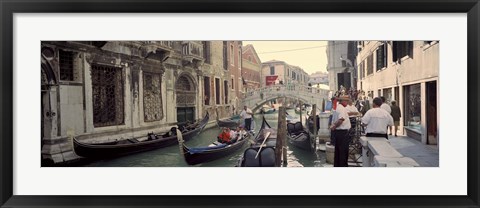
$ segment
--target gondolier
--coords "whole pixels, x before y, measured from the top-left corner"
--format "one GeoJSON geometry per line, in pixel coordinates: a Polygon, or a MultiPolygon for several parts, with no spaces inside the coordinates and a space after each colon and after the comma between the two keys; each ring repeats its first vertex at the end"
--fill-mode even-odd
{"type": "Polygon", "coordinates": [[[350,121],[346,107],[350,98],[347,96],[342,96],[339,98],[340,104],[336,109],[337,116],[332,120],[332,124],[330,128],[335,139],[334,167],[348,167],[348,156],[349,144],[351,139],[347,131],[352,127],[350,121]]]}
{"type": "Polygon", "coordinates": [[[244,106],[244,110],[240,113],[241,118],[243,118],[245,122],[245,127],[247,130],[248,131],[252,130],[251,129],[252,116],[253,114],[251,110],[252,109],[247,108],[247,106],[244,106]]]}
{"type": "Polygon", "coordinates": [[[365,131],[367,137],[383,137],[387,139],[388,139],[387,130],[387,126],[391,126],[394,125],[393,119],[391,115],[385,110],[381,109],[382,102],[381,98],[376,97],[373,101],[373,108],[367,111],[365,115],[363,116],[361,120],[363,124],[367,126],[365,131]]]}

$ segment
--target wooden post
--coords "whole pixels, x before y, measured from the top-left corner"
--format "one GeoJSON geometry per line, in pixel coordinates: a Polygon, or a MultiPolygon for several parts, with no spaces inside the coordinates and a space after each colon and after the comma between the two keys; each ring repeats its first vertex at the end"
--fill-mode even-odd
{"type": "Polygon", "coordinates": [[[276,167],[280,167],[281,165],[280,161],[281,163],[282,156],[283,154],[283,162],[285,165],[287,161],[286,140],[286,113],[285,108],[286,107],[282,106],[279,108],[278,125],[277,131],[276,148],[276,167]]]}
{"type": "Polygon", "coordinates": [[[316,138],[318,129],[317,130],[318,126],[318,125],[316,117],[316,104],[313,104],[312,109],[311,117],[313,118],[313,124],[314,134],[314,138],[316,138]]]}
{"type": "Polygon", "coordinates": [[[302,118],[302,105],[303,105],[301,101],[299,101],[300,107],[300,123],[302,123],[303,125],[302,118]]]}

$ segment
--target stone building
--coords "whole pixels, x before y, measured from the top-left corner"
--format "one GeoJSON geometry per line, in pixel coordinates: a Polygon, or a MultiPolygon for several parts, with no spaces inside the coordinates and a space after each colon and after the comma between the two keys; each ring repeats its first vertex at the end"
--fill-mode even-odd
{"type": "Polygon", "coordinates": [[[321,84],[327,85],[329,84],[328,77],[328,72],[325,72],[319,71],[314,73],[313,72],[310,76],[310,79],[308,83],[312,85],[313,86],[321,84]]]}
{"type": "Polygon", "coordinates": [[[242,49],[242,76],[245,82],[245,91],[247,92],[260,88],[260,81],[262,63],[255,50],[253,46],[253,45],[250,44],[245,46],[242,49]]]}
{"type": "Polygon", "coordinates": [[[356,46],[354,41],[328,41],[328,45],[326,50],[328,62],[327,69],[329,75],[328,78],[330,89],[333,91],[338,91],[341,85],[346,88],[356,87],[356,82],[355,57],[357,52],[356,50],[356,46]]]}
{"type": "Polygon", "coordinates": [[[224,44],[220,41],[68,41],[43,41],[41,52],[42,83],[41,87],[42,127],[42,164],[50,165],[67,163],[78,159],[72,148],[72,138],[75,137],[82,141],[95,142],[124,139],[133,137],[146,136],[147,132],[163,132],[180,123],[201,118],[209,111],[211,118],[215,115],[214,108],[218,109],[221,118],[229,116],[230,108],[226,91],[222,86],[227,86],[230,79],[229,71],[224,69],[224,44]],[[206,97],[207,87],[211,95],[206,97]]]}
{"type": "Polygon", "coordinates": [[[232,105],[232,114],[238,114],[241,110],[241,103],[244,96],[244,83],[242,79],[241,73],[242,67],[242,41],[224,41],[224,44],[226,44],[227,50],[226,68],[230,73],[230,78],[231,82],[230,87],[231,95],[229,101],[232,105]]]}
{"type": "Polygon", "coordinates": [[[283,61],[272,60],[267,62],[262,63],[262,69],[261,73],[262,79],[262,86],[267,86],[281,83],[286,85],[290,84],[301,85],[308,85],[308,81],[311,80],[309,76],[304,70],[297,66],[290,65],[283,61]]]}
{"type": "Polygon", "coordinates": [[[439,42],[435,41],[358,41],[359,52],[356,60],[358,68],[358,73],[359,77],[357,87],[365,92],[371,97],[384,96],[388,102],[395,100],[399,106],[402,114],[400,121],[400,129],[404,129],[406,134],[427,144],[438,144],[438,101],[439,51],[439,42]]]}

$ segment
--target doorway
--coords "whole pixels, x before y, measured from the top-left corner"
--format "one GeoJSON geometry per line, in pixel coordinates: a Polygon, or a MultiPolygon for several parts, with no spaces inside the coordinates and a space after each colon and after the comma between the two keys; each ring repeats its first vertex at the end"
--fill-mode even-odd
{"type": "Polygon", "coordinates": [[[426,102],[427,118],[426,122],[427,128],[427,144],[431,144],[434,145],[438,144],[438,134],[437,113],[437,86],[436,81],[431,81],[433,82],[427,82],[426,85],[426,102]]]}

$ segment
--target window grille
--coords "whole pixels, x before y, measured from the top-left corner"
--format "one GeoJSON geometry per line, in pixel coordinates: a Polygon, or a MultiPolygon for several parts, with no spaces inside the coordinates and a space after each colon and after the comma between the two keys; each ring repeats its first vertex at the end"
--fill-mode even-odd
{"type": "Polygon", "coordinates": [[[94,127],[101,127],[106,126],[119,125],[124,123],[124,103],[123,84],[123,80],[121,68],[93,64],[91,73],[92,77],[93,117],[94,127]]]}
{"type": "Polygon", "coordinates": [[[143,96],[144,100],[144,122],[158,121],[163,118],[162,98],[161,87],[161,78],[160,74],[144,72],[143,96]]]}
{"type": "Polygon", "coordinates": [[[59,56],[60,76],[60,80],[71,81],[75,80],[74,79],[73,62],[73,52],[60,50],[59,56]]]}

